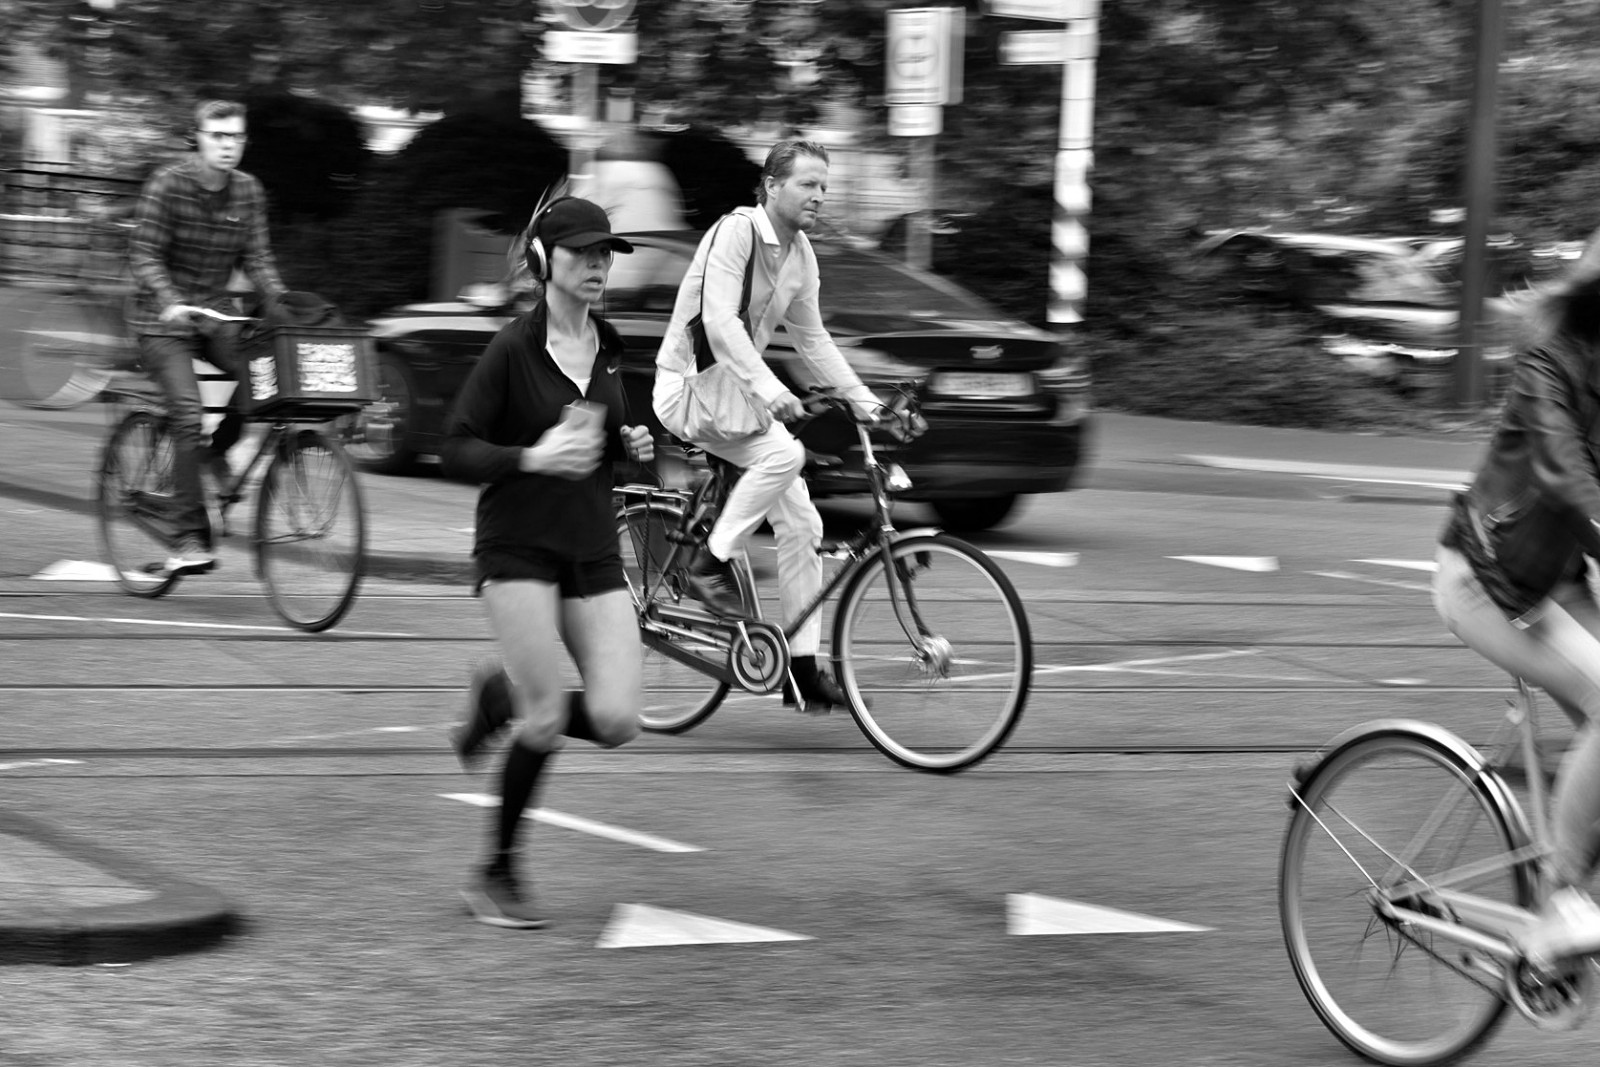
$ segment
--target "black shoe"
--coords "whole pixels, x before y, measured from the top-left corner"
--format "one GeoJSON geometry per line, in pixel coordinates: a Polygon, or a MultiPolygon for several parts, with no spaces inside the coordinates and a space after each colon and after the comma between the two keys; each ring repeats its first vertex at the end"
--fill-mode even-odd
{"type": "Polygon", "coordinates": [[[482,756],[484,746],[513,720],[515,714],[509,679],[500,663],[494,660],[486,660],[473,671],[467,704],[467,719],[450,733],[451,744],[464,768],[469,772],[475,769],[482,756]]]}
{"type": "Polygon", "coordinates": [[[830,673],[822,669],[814,669],[808,672],[801,670],[791,671],[795,683],[784,682],[783,701],[785,706],[800,705],[800,710],[813,713],[824,713],[835,707],[849,707],[849,700],[830,673]],[[796,699],[795,687],[798,687],[800,700],[796,699]]]}
{"type": "Polygon", "coordinates": [[[733,573],[731,563],[720,560],[702,546],[686,570],[685,577],[690,592],[715,614],[727,617],[739,617],[746,614],[733,573]]]}

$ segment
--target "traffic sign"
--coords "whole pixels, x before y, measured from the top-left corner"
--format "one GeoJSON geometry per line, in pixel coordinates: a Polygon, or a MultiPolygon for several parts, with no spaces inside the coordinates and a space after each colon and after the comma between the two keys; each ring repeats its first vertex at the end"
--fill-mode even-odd
{"type": "Polygon", "coordinates": [[[1068,28],[1060,30],[1010,31],[1003,33],[1001,39],[1001,63],[1007,65],[1046,64],[1091,59],[1096,55],[1097,27],[1093,19],[1071,23],[1068,28]]]}
{"type": "Polygon", "coordinates": [[[962,56],[964,29],[963,9],[945,7],[891,10],[887,14],[889,35],[885,73],[885,103],[891,105],[936,105],[961,103],[962,94],[962,56]]]}
{"type": "Polygon", "coordinates": [[[1099,17],[1100,0],[987,0],[988,13],[995,16],[1061,22],[1079,19],[1093,19],[1099,17]]]}
{"type": "Polygon", "coordinates": [[[613,64],[629,64],[636,62],[638,34],[626,32],[562,31],[550,30],[544,33],[544,55],[548,61],[562,63],[613,64]]]}
{"type": "Polygon", "coordinates": [[[636,0],[545,0],[553,17],[573,31],[590,32],[615,30],[629,19],[633,13],[636,0]]]}
{"type": "Polygon", "coordinates": [[[888,108],[888,133],[892,136],[935,136],[942,132],[942,118],[943,108],[938,105],[896,105],[888,108]]]}

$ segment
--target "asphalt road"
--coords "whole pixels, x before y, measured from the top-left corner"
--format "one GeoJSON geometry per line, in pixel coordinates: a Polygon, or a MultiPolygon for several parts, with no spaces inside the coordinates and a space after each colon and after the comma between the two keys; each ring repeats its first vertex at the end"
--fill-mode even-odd
{"type": "MultiPolygon", "coordinates": [[[[480,609],[458,584],[380,576],[334,633],[306,638],[276,625],[241,557],[159,602],[132,601],[96,585],[35,580],[39,566],[94,554],[87,515],[47,499],[24,458],[0,474],[0,705],[0,803],[152,858],[237,900],[249,926],[221,948],[118,968],[0,967],[0,1062],[24,1064],[751,1064],[1343,1064],[1355,1062],[1318,1023],[1296,988],[1280,943],[1274,890],[1287,773],[1294,760],[1350,724],[1386,715],[1436,719],[1475,739],[1496,722],[1507,681],[1444,633],[1429,605],[1426,569],[1451,474],[1471,466],[1472,442],[1358,438],[1107,418],[1086,488],[1031,502],[1011,526],[978,538],[1023,589],[1036,636],[1036,692],[1007,749],[968,774],[940,778],[896,768],[869,746],[848,716],[800,717],[771,700],[738,699],[694,731],[603,753],[577,744],[558,757],[528,858],[554,930],[512,933],[472,924],[453,895],[484,841],[491,778],[462,776],[441,737],[459,711],[468,664],[491,649],[480,609]]],[[[471,493],[436,479],[371,479],[365,484],[373,513],[468,526],[471,493]]],[[[1504,1065],[1578,1061],[1600,1049],[1600,1030],[1549,1036],[1513,1019],[1483,1054],[1504,1065]]],[[[60,442],[93,440],[69,417],[3,409],[0,419],[60,442]]],[[[828,512],[841,528],[862,512],[847,505],[828,512]]]]}

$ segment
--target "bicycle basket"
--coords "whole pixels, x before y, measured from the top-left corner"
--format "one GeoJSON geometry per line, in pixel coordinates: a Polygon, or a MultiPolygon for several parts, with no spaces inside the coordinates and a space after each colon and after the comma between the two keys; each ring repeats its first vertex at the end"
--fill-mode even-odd
{"type": "Polygon", "coordinates": [[[248,389],[239,401],[244,413],[299,418],[329,418],[355,411],[376,399],[374,345],[363,326],[276,326],[251,332],[240,340],[241,350],[248,360],[248,389]]]}

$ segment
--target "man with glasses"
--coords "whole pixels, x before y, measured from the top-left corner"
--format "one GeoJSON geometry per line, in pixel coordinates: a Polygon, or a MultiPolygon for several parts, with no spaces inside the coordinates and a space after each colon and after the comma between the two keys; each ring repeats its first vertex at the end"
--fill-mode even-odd
{"type": "Polygon", "coordinates": [[[216,566],[201,480],[202,465],[224,485],[229,474],[226,454],[239,437],[242,421],[233,402],[206,444],[203,439],[203,407],[193,361],[200,358],[246,382],[245,361],[236,354],[237,327],[204,317],[202,309],[238,313],[227,286],[236,268],[243,268],[264,301],[286,293],[269,248],[265,193],[260,180],[237,169],[247,141],[245,107],[232,101],[209,100],[195,108],[194,155],[158,171],[145,183],[138,203],[129,261],[137,287],[128,304],[127,320],[144,367],[159,384],[167,401],[174,444],[174,529],[167,567],[174,572],[200,573],[216,566]]]}

